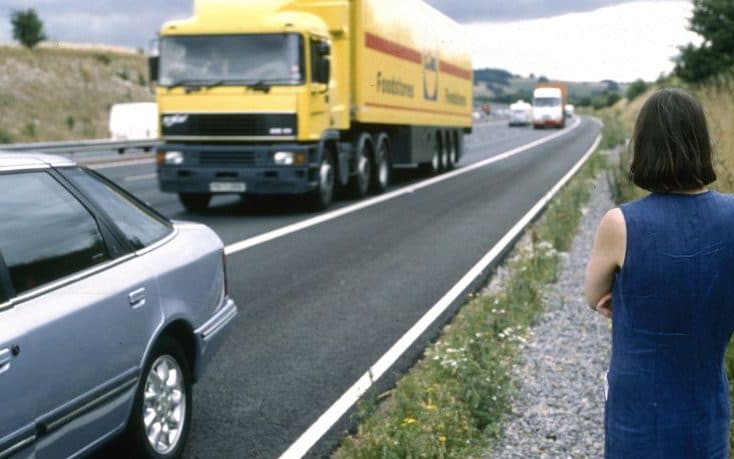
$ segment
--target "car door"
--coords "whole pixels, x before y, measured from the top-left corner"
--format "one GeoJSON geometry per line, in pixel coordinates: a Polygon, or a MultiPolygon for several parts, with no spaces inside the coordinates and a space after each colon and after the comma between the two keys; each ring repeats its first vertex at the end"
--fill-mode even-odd
{"type": "Polygon", "coordinates": [[[10,300],[12,293],[3,258],[0,252],[0,398],[2,405],[0,412],[0,458],[14,453],[20,457],[32,456],[35,447],[36,431],[33,392],[34,377],[32,359],[27,358],[29,324],[22,322],[11,305],[10,300]]]}
{"type": "Polygon", "coordinates": [[[115,242],[114,232],[84,199],[76,195],[50,170],[0,175],[0,212],[5,218],[0,221],[0,245],[13,288],[12,311],[14,322],[19,323],[28,352],[22,343],[18,363],[22,357],[29,365],[22,391],[27,409],[35,414],[37,457],[69,457],[89,447],[124,426],[129,413],[143,356],[152,336],[162,321],[154,264],[121,249],[115,242]]]}

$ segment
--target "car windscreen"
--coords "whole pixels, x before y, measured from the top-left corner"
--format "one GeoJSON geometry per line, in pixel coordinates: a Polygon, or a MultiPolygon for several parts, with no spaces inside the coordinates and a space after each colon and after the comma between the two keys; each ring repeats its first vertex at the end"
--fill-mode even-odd
{"type": "Polygon", "coordinates": [[[160,50],[160,68],[159,85],[164,86],[193,85],[263,85],[291,85],[302,84],[304,80],[304,41],[301,35],[293,33],[275,34],[210,35],[188,36],[169,36],[161,39],[160,50]]]}

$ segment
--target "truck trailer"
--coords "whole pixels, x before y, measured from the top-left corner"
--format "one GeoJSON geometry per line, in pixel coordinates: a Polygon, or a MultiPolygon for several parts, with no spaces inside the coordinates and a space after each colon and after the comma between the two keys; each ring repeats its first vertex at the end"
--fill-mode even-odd
{"type": "Polygon", "coordinates": [[[165,23],[159,32],[159,54],[150,60],[160,117],[161,143],[157,150],[158,176],[161,191],[178,193],[183,206],[194,212],[206,208],[212,196],[217,193],[307,195],[315,208],[329,207],[336,187],[346,188],[355,197],[386,190],[392,170],[399,167],[420,167],[432,175],[453,169],[463,154],[463,133],[472,132],[472,60],[460,25],[420,0],[196,0],[193,18],[165,23]]]}

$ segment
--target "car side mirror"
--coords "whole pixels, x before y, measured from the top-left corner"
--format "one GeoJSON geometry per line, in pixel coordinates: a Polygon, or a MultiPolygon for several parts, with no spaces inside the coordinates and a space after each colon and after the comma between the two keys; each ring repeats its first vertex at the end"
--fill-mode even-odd
{"type": "Polygon", "coordinates": [[[149,78],[151,82],[157,82],[159,74],[159,56],[150,56],[148,59],[149,78]]]}

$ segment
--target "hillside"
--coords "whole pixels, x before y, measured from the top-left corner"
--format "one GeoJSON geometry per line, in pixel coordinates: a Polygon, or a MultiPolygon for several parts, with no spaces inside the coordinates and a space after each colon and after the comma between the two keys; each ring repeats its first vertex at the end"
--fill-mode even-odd
{"type": "Polygon", "coordinates": [[[29,142],[105,138],[109,136],[107,124],[109,108],[114,103],[136,101],[153,101],[153,96],[147,85],[147,64],[143,54],[129,53],[103,48],[72,49],[57,47],[42,47],[32,51],[13,46],[0,46],[0,143],[29,142]]]}
{"type": "MultiPolygon", "coordinates": [[[[512,102],[518,99],[532,100],[532,91],[539,78],[526,78],[501,69],[484,68],[486,69],[474,69],[475,95],[480,98],[504,102],[512,102]]],[[[564,82],[568,88],[570,102],[581,105],[588,105],[593,98],[604,95],[607,91],[624,93],[626,85],[609,80],[598,82],[564,82]]]]}

